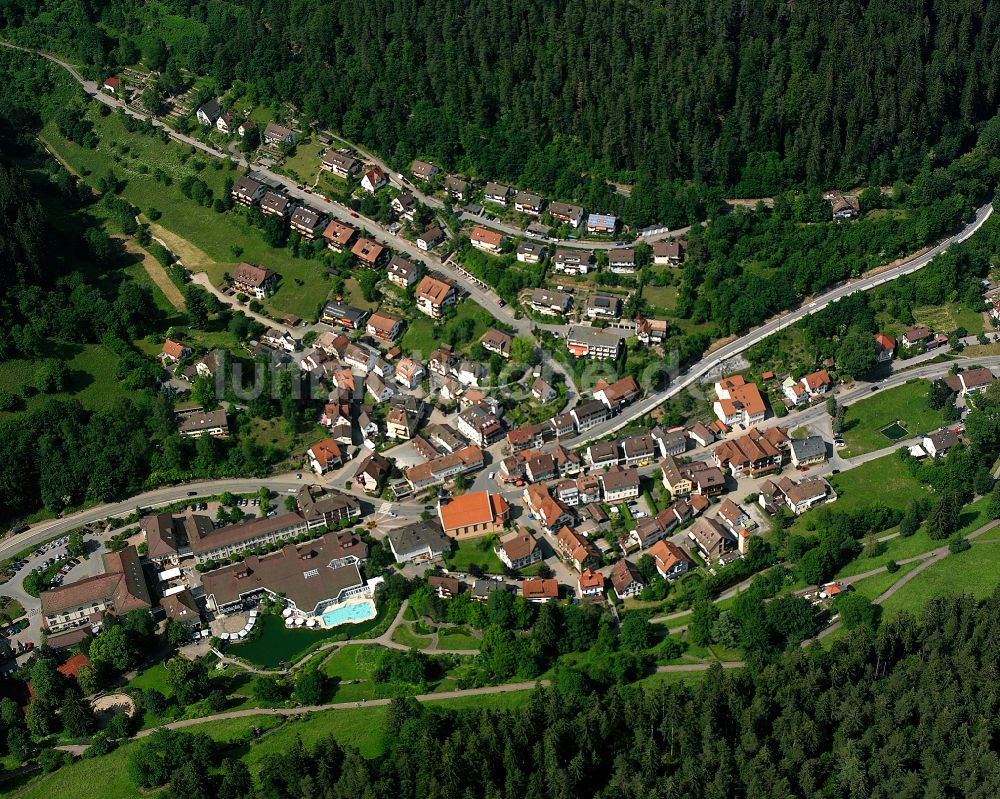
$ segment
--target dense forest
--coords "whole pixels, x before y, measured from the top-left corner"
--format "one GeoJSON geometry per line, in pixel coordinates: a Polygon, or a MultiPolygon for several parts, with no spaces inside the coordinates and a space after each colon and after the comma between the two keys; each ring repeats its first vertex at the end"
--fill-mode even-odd
{"type": "MultiPolygon", "coordinates": [[[[633,222],[693,216],[710,185],[748,196],[769,195],[792,185],[885,184],[915,176],[927,151],[944,164],[975,142],[976,125],[994,115],[1000,87],[1000,6],[951,0],[878,0],[870,3],[683,1],[650,4],[585,2],[568,9],[559,2],[433,0],[347,0],[337,3],[279,0],[170,0],[154,7],[190,22],[170,43],[180,66],[213,77],[221,90],[236,80],[247,81],[264,101],[292,101],[306,120],[316,119],[404,164],[418,155],[475,175],[522,182],[538,190],[622,213],[633,222]],[[630,198],[610,194],[605,177],[636,184],[630,198]]],[[[133,40],[158,25],[148,3],[69,0],[14,0],[1,11],[9,28],[27,26],[31,35],[101,70],[138,57],[133,40]]]]}
{"type": "Polygon", "coordinates": [[[686,684],[645,688],[614,687],[601,694],[571,667],[557,670],[552,689],[537,690],[525,707],[511,710],[447,712],[404,699],[393,701],[388,714],[388,753],[371,762],[331,739],[266,755],[253,776],[245,766],[203,734],[161,731],[134,751],[129,773],[145,789],[169,781],[172,799],[200,799],[204,797],[294,799],[305,797],[485,797],[489,799],[567,799],[579,797],[720,799],[810,797],[817,799],[946,799],[986,799],[1000,794],[1000,767],[996,755],[1000,698],[1000,593],[980,604],[967,597],[931,601],[919,622],[904,614],[874,633],[860,630],[830,647],[790,651],[773,663],[727,673],[715,667],[696,688],[686,684]]]}

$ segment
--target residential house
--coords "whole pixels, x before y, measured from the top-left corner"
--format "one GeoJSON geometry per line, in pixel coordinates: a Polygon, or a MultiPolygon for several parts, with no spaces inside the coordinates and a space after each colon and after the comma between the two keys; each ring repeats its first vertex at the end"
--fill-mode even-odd
{"type": "Polygon", "coordinates": [[[533,484],[525,487],[523,497],[530,518],[537,519],[545,532],[553,533],[558,529],[571,523],[574,519],[567,508],[551,496],[545,485],[533,484]]]}
{"type": "Polygon", "coordinates": [[[975,395],[987,389],[995,379],[993,373],[985,367],[966,370],[944,378],[945,383],[954,391],[964,396],[975,395]]]}
{"type": "Polygon", "coordinates": [[[578,595],[582,598],[601,598],[604,594],[604,589],[605,579],[603,575],[590,569],[586,569],[578,578],[578,595]]]}
{"type": "Polygon", "coordinates": [[[188,366],[184,370],[180,376],[191,383],[198,378],[210,378],[214,376],[220,367],[226,357],[226,350],[216,349],[196,359],[188,366]]]}
{"type": "Polygon", "coordinates": [[[407,389],[412,390],[420,386],[424,378],[426,373],[424,368],[418,360],[408,357],[404,357],[397,363],[395,371],[395,379],[397,383],[407,389]]]}
{"type": "Polygon", "coordinates": [[[725,475],[721,468],[704,463],[695,463],[687,466],[686,470],[692,482],[694,494],[708,497],[724,493],[726,486],[726,480],[725,475]]]}
{"type": "Polygon", "coordinates": [[[858,198],[841,195],[835,195],[830,199],[831,204],[832,218],[835,220],[849,220],[857,218],[860,212],[860,204],[858,198]]]}
{"type": "Polygon", "coordinates": [[[285,219],[290,215],[295,207],[295,202],[281,191],[270,190],[265,193],[260,202],[260,207],[263,214],[267,216],[275,216],[285,219]]]}
{"type": "Polygon", "coordinates": [[[520,191],[513,197],[514,207],[517,212],[524,213],[531,216],[539,216],[545,204],[545,200],[539,195],[526,191],[520,191]]]}
{"type": "Polygon", "coordinates": [[[827,458],[826,443],[821,436],[811,435],[803,439],[791,439],[790,448],[791,462],[797,468],[804,467],[825,462],[827,458]]]}
{"type": "Polygon", "coordinates": [[[241,262],[234,269],[232,274],[234,291],[259,299],[263,299],[273,287],[278,275],[269,269],[247,262],[241,262]]]}
{"type": "Polygon", "coordinates": [[[558,202],[549,203],[548,212],[556,224],[560,225],[564,224],[568,225],[574,230],[579,228],[583,222],[584,209],[580,206],[558,202]]]}
{"type": "Polygon", "coordinates": [[[371,396],[376,403],[385,403],[396,394],[398,390],[394,383],[387,382],[379,375],[374,373],[367,375],[365,382],[367,394],[371,396]]]}
{"type": "Polygon", "coordinates": [[[447,176],[444,180],[444,187],[447,194],[453,199],[463,201],[470,195],[470,184],[466,181],[454,176],[447,176]]]}
{"type": "Polygon", "coordinates": [[[875,337],[876,361],[879,363],[885,363],[891,361],[894,356],[897,342],[895,338],[886,334],[879,332],[875,337]]]}
{"type": "Polygon", "coordinates": [[[265,127],[262,137],[264,144],[273,145],[289,144],[294,143],[296,136],[294,131],[284,126],[273,123],[268,123],[265,127]]]}
{"type": "Polygon", "coordinates": [[[459,414],[457,424],[458,431],[469,441],[481,447],[488,447],[503,437],[503,425],[499,418],[491,407],[485,403],[477,403],[466,408],[459,414]]]}
{"type": "Polygon", "coordinates": [[[168,338],[163,343],[160,356],[162,361],[169,363],[175,363],[190,355],[192,351],[190,347],[181,342],[168,338]]]}
{"type": "Polygon", "coordinates": [[[538,603],[546,603],[559,598],[559,585],[556,579],[545,579],[533,578],[522,581],[522,594],[523,598],[531,602],[538,603]]]}
{"type": "Polygon", "coordinates": [[[675,458],[667,456],[660,464],[663,485],[671,494],[673,498],[688,496],[694,490],[694,483],[689,472],[680,465],[675,458]]]}
{"type": "MultiPolygon", "coordinates": [[[[318,485],[303,485],[296,494],[296,502],[299,512],[307,522],[319,521],[328,526],[362,517],[361,502],[354,496],[337,490],[324,488],[318,485]]],[[[362,560],[367,557],[366,546],[363,555],[358,551],[358,557],[362,560]]],[[[361,539],[353,539],[359,544],[361,539]]]]}
{"type": "Polygon", "coordinates": [[[237,128],[237,132],[240,137],[245,137],[248,132],[252,130],[256,130],[258,126],[255,120],[247,118],[243,120],[237,128]]]}
{"type": "Polygon", "coordinates": [[[722,442],[713,452],[715,463],[720,469],[728,469],[735,478],[744,475],[754,477],[780,470],[785,462],[785,455],[789,445],[786,429],[776,427],[764,431],[754,428],[746,435],[722,442]]]}
{"type": "Polygon", "coordinates": [[[666,339],[669,332],[670,326],[668,320],[638,318],[636,325],[636,335],[639,342],[646,346],[653,344],[660,344],[666,339]]]}
{"type": "Polygon", "coordinates": [[[424,232],[420,234],[416,240],[418,248],[424,251],[429,251],[442,242],[445,238],[445,234],[441,227],[437,225],[430,225],[424,232]]]}
{"type": "Polygon", "coordinates": [[[397,255],[392,257],[387,268],[387,274],[390,282],[404,289],[407,289],[416,284],[422,273],[422,265],[407,258],[397,255]]]}
{"type": "Polygon", "coordinates": [[[446,454],[435,457],[425,463],[410,467],[405,472],[405,478],[414,490],[425,488],[443,483],[459,475],[482,469],[485,464],[483,452],[479,447],[469,446],[446,454]]]}
{"type": "Polygon", "coordinates": [[[795,405],[810,401],[827,393],[831,385],[831,379],[826,369],[822,369],[806,375],[799,380],[785,387],[785,394],[795,405]]]}
{"type": "Polygon", "coordinates": [[[321,157],[321,168],[345,180],[349,179],[358,172],[361,166],[360,162],[355,158],[345,152],[334,150],[325,150],[321,157]]]}
{"type": "Polygon", "coordinates": [[[320,212],[307,206],[300,205],[293,212],[290,221],[290,228],[309,240],[313,240],[319,234],[324,226],[325,216],[320,212]]]}
{"type": "Polygon", "coordinates": [[[621,459],[621,453],[619,443],[614,440],[609,440],[590,444],[586,449],[585,454],[587,462],[590,464],[590,469],[594,471],[618,465],[621,459]]]}
{"type": "Polygon", "coordinates": [[[687,432],[687,434],[695,444],[702,447],[706,447],[715,442],[716,438],[713,432],[701,422],[696,422],[687,432]]]}
{"type": "Polygon", "coordinates": [[[668,540],[660,539],[654,543],[649,550],[649,554],[653,559],[658,572],[664,579],[675,580],[683,576],[694,563],[688,554],[679,546],[668,540]]]}
{"type": "Polygon", "coordinates": [[[430,182],[438,174],[439,170],[434,164],[424,161],[418,160],[414,160],[411,165],[411,174],[419,180],[430,182]]]}
{"type": "Polygon", "coordinates": [[[527,459],[524,465],[524,472],[528,481],[532,483],[536,483],[554,479],[558,474],[554,460],[550,454],[546,453],[537,453],[527,459]]]}
{"type": "Polygon", "coordinates": [[[537,377],[533,382],[530,391],[532,398],[537,402],[541,404],[545,404],[557,398],[559,393],[546,381],[541,377],[537,377]]]}
{"type": "Polygon", "coordinates": [[[566,335],[567,348],[571,354],[578,358],[588,357],[592,359],[608,360],[617,358],[620,354],[624,339],[622,334],[616,331],[584,326],[571,326],[566,335]]]}
{"type": "Polygon", "coordinates": [[[513,337],[509,334],[498,330],[494,328],[489,328],[480,339],[480,342],[487,351],[496,354],[505,359],[509,359],[511,354],[511,348],[513,337]]]}
{"type": "Polygon", "coordinates": [[[683,240],[673,239],[667,239],[654,242],[652,247],[653,251],[653,261],[654,265],[659,265],[678,266],[683,262],[685,254],[686,245],[683,240]]]}
{"type": "Polygon", "coordinates": [[[617,228],[617,220],[615,216],[608,214],[590,213],[587,219],[587,233],[590,235],[614,235],[617,228]]]}
{"type": "Polygon", "coordinates": [[[617,596],[622,600],[638,596],[646,585],[635,565],[623,558],[614,564],[610,573],[610,580],[617,596]]]}
{"type": "Polygon", "coordinates": [[[356,229],[337,220],[331,219],[327,224],[322,234],[328,249],[335,252],[339,253],[343,252],[357,233],[356,229]]]}
{"type": "Polygon", "coordinates": [[[417,206],[415,199],[412,193],[408,192],[402,192],[391,200],[391,207],[398,217],[407,221],[413,221],[417,206]]]}
{"type": "Polygon", "coordinates": [[[227,134],[231,133],[233,124],[235,120],[234,112],[230,111],[220,115],[216,121],[216,129],[220,132],[227,134]]]}
{"type": "Polygon", "coordinates": [[[359,329],[367,316],[367,311],[349,306],[337,300],[331,300],[324,305],[321,315],[321,321],[328,324],[337,325],[350,330],[359,329]]]}
{"type": "Polygon", "coordinates": [[[556,543],[558,552],[562,558],[575,567],[577,571],[581,573],[588,569],[599,568],[601,564],[601,556],[595,545],[591,541],[568,526],[563,526],[556,535],[556,543]]]}
{"type": "Polygon", "coordinates": [[[756,526],[748,512],[739,505],[728,498],[724,498],[717,508],[716,515],[727,525],[734,534],[741,528],[756,526]]]}
{"type": "Polygon", "coordinates": [[[930,329],[926,327],[916,327],[907,331],[903,336],[901,342],[904,348],[909,349],[912,347],[925,342],[930,337],[931,333],[930,329]]]}
{"type": "Polygon", "coordinates": [[[171,513],[166,512],[142,517],[139,522],[139,529],[145,536],[145,541],[147,548],[147,556],[150,560],[159,565],[168,564],[175,564],[179,561],[177,528],[183,529],[183,523],[176,524],[171,513]]]}
{"type": "Polygon", "coordinates": [[[261,343],[277,352],[280,351],[290,353],[294,352],[298,349],[299,343],[288,331],[278,328],[269,328],[261,337],[261,343]]]}
{"type": "Polygon", "coordinates": [[[688,537],[692,540],[707,562],[714,564],[736,548],[736,541],[734,536],[720,524],[713,519],[705,517],[699,517],[688,530],[688,537]]]}
{"type": "Polygon", "coordinates": [[[386,535],[395,561],[400,563],[411,562],[421,563],[434,560],[452,549],[452,541],[444,535],[437,524],[429,521],[417,521],[401,527],[389,530],[386,535]]]}
{"type": "Polygon", "coordinates": [[[335,440],[331,438],[316,443],[306,451],[312,469],[318,475],[322,475],[343,465],[345,460],[341,448],[335,440]]]}
{"type": "Polygon", "coordinates": [[[491,254],[499,254],[507,238],[500,232],[489,229],[482,226],[475,226],[472,230],[470,236],[470,241],[473,247],[491,254]]]}
{"type": "Polygon", "coordinates": [[[510,506],[500,494],[492,494],[487,490],[464,494],[451,500],[446,504],[438,503],[438,515],[443,532],[449,537],[459,540],[499,533],[510,519],[510,506]]]}
{"type": "Polygon", "coordinates": [[[552,433],[558,438],[569,436],[573,434],[576,428],[576,419],[571,412],[566,412],[553,417],[548,420],[552,433]]]}
{"type": "Polygon", "coordinates": [[[524,239],[517,245],[516,252],[516,260],[521,263],[536,264],[540,262],[545,255],[546,251],[546,247],[542,244],[529,239],[524,239]]]}
{"type": "Polygon", "coordinates": [[[234,182],[230,194],[233,201],[240,205],[247,206],[252,205],[261,199],[267,189],[264,184],[244,174],[234,182]]]}
{"type": "Polygon", "coordinates": [[[499,559],[509,568],[515,571],[525,569],[542,560],[543,554],[538,542],[529,530],[522,528],[517,531],[507,533],[499,538],[498,545],[494,550],[499,559]]]}
{"type": "Polygon", "coordinates": [[[393,341],[399,336],[403,328],[403,323],[401,319],[382,312],[378,312],[371,315],[368,319],[366,326],[366,331],[367,335],[386,341],[393,341]]]}
{"type": "Polygon", "coordinates": [[[428,575],[427,580],[428,584],[435,592],[440,599],[450,599],[462,593],[465,584],[458,579],[450,576],[428,575]]]}
{"type": "Polygon", "coordinates": [[[684,431],[680,429],[669,430],[665,431],[660,428],[653,429],[652,435],[658,444],[659,448],[659,454],[661,457],[682,455],[687,450],[687,438],[684,431]]]}
{"type": "Polygon", "coordinates": [[[344,362],[348,367],[366,374],[372,371],[378,358],[378,351],[366,345],[357,343],[352,343],[345,349],[343,357],[344,362]]]}
{"type": "Polygon", "coordinates": [[[715,384],[717,399],[713,405],[713,410],[720,421],[727,425],[742,424],[749,428],[764,420],[766,408],[763,398],[756,384],[746,382],[742,376],[734,375],[723,379],[715,384]]]}
{"type": "Polygon", "coordinates": [[[616,464],[599,476],[604,502],[612,503],[636,499],[639,495],[640,481],[638,471],[633,468],[625,468],[616,464]]]}
{"type": "Polygon", "coordinates": [[[635,272],[636,268],[635,249],[631,247],[613,248],[608,253],[608,267],[611,272],[617,274],[631,274],[635,272]]]}
{"type": "Polygon", "coordinates": [[[382,188],[387,185],[388,181],[384,173],[376,167],[365,170],[361,183],[363,190],[367,193],[373,196],[382,188]]]}
{"type": "Polygon", "coordinates": [[[580,275],[587,274],[594,266],[594,257],[591,251],[557,248],[553,258],[553,267],[555,272],[573,275],[580,275]]]}
{"type": "Polygon", "coordinates": [[[610,412],[607,406],[599,400],[591,400],[579,404],[570,411],[577,431],[582,433],[607,420],[610,416],[610,412]]]}
{"type": "Polygon", "coordinates": [[[105,79],[102,84],[102,89],[113,95],[117,95],[121,85],[120,78],[113,76],[105,79]]]}
{"type": "Polygon", "coordinates": [[[210,127],[214,126],[221,113],[220,105],[216,99],[212,98],[199,107],[196,112],[196,116],[200,124],[204,127],[210,127]]]}
{"type": "Polygon", "coordinates": [[[630,436],[621,441],[621,463],[626,466],[647,465],[657,459],[660,454],[658,442],[650,432],[630,436]]]}
{"type": "Polygon", "coordinates": [[[593,398],[603,403],[609,410],[616,413],[639,398],[640,390],[635,378],[629,375],[610,385],[601,378],[596,384],[593,391],[593,398]]]}
{"type": "Polygon", "coordinates": [[[923,448],[932,458],[936,458],[946,455],[950,449],[960,443],[960,439],[957,433],[950,429],[943,428],[925,435],[922,441],[923,448]]]}
{"type": "Polygon", "coordinates": [[[502,206],[506,206],[514,190],[510,187],[502,184],[490,182],[486,184],[484,191],[484,201],[490,203],[502,206]]]}
{"type": "Polygon", "coordinates": [[[368,494],[377,494],[386,478],[390,475],[392,468],[391,463],[383,456],[377,453],[372,453],[360,463],[353,477],[354,481],[360,485],[368,494]]]}
{"type": "Polygon", "coordinates": [[[572,294],[544,289],[533,289],[531,296],[530,303],[533,310],[544,315],[558,316],[566,314],[572,302],[572,294]]]}
{"type": "Polygon", "coordinates": [[[621,302],[619,298],[613,295],[602,293],[595,293],[589,296],[585,304],[585,313],[588,318],[593,319],[618,319],[621,315],[621,302]]]}
{"type": "Polygon", "coordinates": [[[209,435],[218,438],[228,437],[229,433],[227,413],[224,407],[210,412],[196,411],[184,413],[178,416],[178,433],[183,437],[197,438],[205,435],[209,435]]]}
{"type": "Polygon", "coordinates": [[[797,483],[786,477],[781,478],[773,484],[783,497],[787,505],[795,515],[799,515],[823,502],[836,499],[836,495],[830,485],[824,478],[816,476],[805,479],[797,483]]]}
{"type": "Polygon", "coordinates": [[[541,447],[546,439],[545,433],[546,428],[543,423],[524,425],[508,431],[507,436],[507,442],[512,453],[517,454],[517,453],[528,449],[541,447]]]}
{"type": "Polygon", "coordinates": [[[385,248],[373,240],[360,236],[351,249],[352,254],[357,259],[359,263],[368,268],[373,269],[377,268],[385,252],[385,248]]]}
{"type": "Polygon", "coordinates": [[[442,280],[429,276],[425,276],[418,285],[416,291],[416,297],[417,309],[432,318],[441,318],[447,305],[454,305],[457,301],[457,292],[454,286],[442,280]]]}

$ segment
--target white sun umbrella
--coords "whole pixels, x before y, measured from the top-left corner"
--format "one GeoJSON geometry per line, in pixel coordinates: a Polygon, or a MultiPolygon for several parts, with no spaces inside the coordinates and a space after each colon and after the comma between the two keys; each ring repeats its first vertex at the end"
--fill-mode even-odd
{"type": "Polygon", "coordinates": [[[291,616],[293,612],[291,608],[286,607],[282,612],[282,616],[286,618],[290,617],[291,616]]]}
{"type": "Polygon", "coordinates": [[[289,617],[285,618],[284,622],[285,626],[289,627],[294,626],[295,620],[289,617]]]}
{"type": "Polygon", "coordinates": [[[311,618],[306,621],[306,626],[311,628],[316,626],[317,622],[315,618],[311,618]]]}
{"type": "Polygon", "coordinates": [[[300,626],[304,625],[305,621],[306,620],[301,617],[296,617],[295,620],[295,626],[300,626]]]}

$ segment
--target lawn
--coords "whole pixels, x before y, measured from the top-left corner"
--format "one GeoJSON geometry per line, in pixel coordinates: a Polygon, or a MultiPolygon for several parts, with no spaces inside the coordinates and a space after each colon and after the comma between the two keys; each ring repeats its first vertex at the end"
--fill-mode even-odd
{"type": "Polygon", "coordinates": [[[351,645],[342,647],[323,664],[322,671],[332,677],[336,677],[342,680],[356,680],[370,678],[372,661],[383,648],[378,646],[351,645]]]}
{"type": "Polygon", "coordinates": [[[882,604],[888,614],[903,611],[918,614],[928,599],[948,595],[971,594],[979,600],[992,593],[1000,582],[1000,545],[993,542],[972,545],[971,549],[961,553],[950,554],[918,575],[882,604]]]}
{"type": "MultiPolygon", "coordinates": [[[[900,561],[931,551],[944,545],[945,542],[931,540],[922,526],[914,535],[908,537],[898,536],[883,543],[883,550],[878,556],[871,558],[861,555],[844,565],[835,575],[836,579],[865,572],[886,564],[891,560],[900,561]]],[[[988,498],[981,498],[964,507],[960,513],[958,533],[964,536],[974,531],[989,520],[987,510],[988,498]]]]}
{"type": "Polygon", "coordinates": [[[283,278],[274,296],[266,302],[275,311],[314,319],[318,308],[326,298],[329,288],[322,262],[292,257],[290,250],[268,247],[258,230],[250,226],[241,212],[233,211],[220,214],[183,196],[179,187],[185,177],[195,174],[209,186],[216,197],[223,196],[226,177],[235,179],[238,175],[234,167],[215,168],[216,159],[203,154],[191,156],[189,148],[145,134],[127,132],[116,115],[101,117],[94,107],[87,113],[100,137],[100,144],[92,151],[61,138],[53,122],[43,128],[41,138],[93,186],[111,171],[126,184],[120,194],[146,214],[153,207],[163,215],[156,222],[202,251],[212,262],[202,265],[215,283],[240,260],[256,262],[273,269],[283,278]],[[170,187],[156,181],[153,174],[160,169],[172,180],[170,187]],[[197,171],[194,164],[200,164],[204,167],[197,171]]]}
{"type": "Polygon", "coordinates": [[[166,680],[167,676],[167,671],[163,661],[152,666],[139,674],[128,683],[129,687],[143,690],[154,689],[168,697],[173,696],[174,692],[167,684],[166,680]]]}
{"type": "Polygon", "coordinates": [[[659,286],[647,285],[643,287],[642,297],[653,307],[673,311],[676,307],[678,289],[674,286],[659,286]]]}
{"type": "Polygon", "coordinates": [[[873,601],[910,571],[918,566],[920,562],[916,561],[902,566],[894,573],[885,572],[865,578],[852,584],[856,591],[870,600],[873,601]]]}
{"type": "Polygon", "coordinates": [[[433,321],[422,314],[416,313],[413,318],[408,320],[406,329],[400,340],[401,349],[406,353],[417,354],[425,358],[440,345],[433,321]]]}
{"type": "Polygon", "coordinates": [[[698,671],[682,672],[658,672],[637,681],[632,685],[645,689],[656,688],[662,686],[666,686],[683,683],[694,686],[703,681],[707,673],[707,669],[698,671]]]}
{"type": "Polygon", "coordinates": [[[977,335],[983,332],[983,312],[975,311],[957,302],[950,302],[937,306],[917,306],[912,309],[912,314],[916,324],[928,327],[933,331],[948,334],[961,327],[965,328],[969,335],[977,335]]]}
{"type": "Polygon", "coordinates": [[[928,405],[929,383],[923,380],[915,380],[900,386],[879,392],[866,399],[849,406],[846,410],[843,436],[847,445],[840,455],[847,458],[893,446],[893,441],[879,431],[897,421],[908,431],[906,437],[912,437],[938,428],[946,422],[943,411],[933,409],[928,405]]]}
{"type": "Polygon", "coordinates": [[[469,634],[462,632],[447,632],[439,635],[438,644],[438,649],[468,650],[479,649],[481,645],[480,640],[469,634]]]}
{"type": "MultiPolygon", "coordinates": [[[[119,357],[100,345],[87,345],[55,341],[47,341],[42,357],[55,357],[64,361],[70,371],[69,384],[66,391],[47,395],[36,394],[27,400],[26,406],[29,410],[45,403],[48,398],[66,399],[73,397],[89,410],[97,410],[131,394],[115,377],[119,357]]],[[[0,389],[20,395],[24,386],[34,385],[39,361],[19,359],[6,360],[0,372],[0,389]]]]}
{"type": "Polygon", "coordinates": [[[393,633],[391,637],[393,641],[408,647],[418,649],[425,649],[431,644],[432,640],[430,636],[422,636],[415,634],[409,626],[405,624],[401,624],[393,633]]]}
{"type": "Polygon", "coordinates": [[[931,492],[896,463],[894,454],[890,454],[830,477],[830,482],[838,494],[838,500],[831,505],[821,506],[798,517],[793,526],[793,531],[803,533],[809,530],[811,522],[826,509],[840,511],[852,511],[876,502],[903,510],[913,498],[929,498],[931,492]]]}
{"type": "Polygon", "coordinates": [[[503,574],[504,566],[493,550],[493,539],[491,535],[458,542],[456,548],[444,559],[450,571],[468,572],[470,566],[476,565],[486,573],[495,574],[503,574]]]}

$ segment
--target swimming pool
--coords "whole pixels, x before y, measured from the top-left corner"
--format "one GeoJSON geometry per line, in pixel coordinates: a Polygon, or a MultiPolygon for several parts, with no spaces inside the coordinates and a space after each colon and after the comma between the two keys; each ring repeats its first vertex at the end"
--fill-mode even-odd
{"type": "Polygon", "coordinates": [[[355,623],[372,619],[378,614],[374,603],[370,598],[359,602],[353,602],[329,609],[320,616],[323,627],[332,627],[347,623],[355,623]]]}

